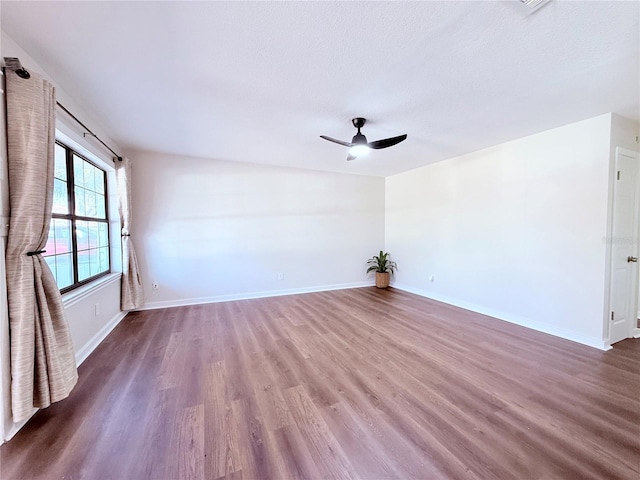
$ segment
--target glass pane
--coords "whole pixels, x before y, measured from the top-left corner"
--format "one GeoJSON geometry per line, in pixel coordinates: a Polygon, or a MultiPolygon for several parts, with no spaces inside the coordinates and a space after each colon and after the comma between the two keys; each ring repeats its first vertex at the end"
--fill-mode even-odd
{"type": "Polygon", "coordinates": [[[72,254],[65,254],[63,255],[58,255],[55,257],[56,261],[56,266],[57,274],[56,278],[58,287],[61,288],[67,287],[73,283],[73,269],[72,254]]]}
{"type": "MultiPolygon", "coordinates": [[[[54,222],[52,221],[49,228],[48,238],[44,248],[45,253],[43,253],[43,257],[51,256],[55,254],[55,235],[54,222]]],[[[54,270],[52,267],[52,271],[54,270]]]]}
{"type": "Polygon", "coordinates": [[[62,219],[52,219],[52,226],[54,227],[55,235],[55,253],[58,254],[65,253],[69,253],[72,251],[71,230],[71,221],[62,219]]]}
{"type": "Polygon", "coordinates": [[[71,254],[67,254],[63,255],[44,257],[53,274],[59,289],[65,288],[73,283],[73,267],[71,258],[71,254]]]}
{"type": "Polygon", "coordinates": [[[67,180],[66,163],[66,149],[56,143],[55,148],[55,177],[65,181],[67,180]]]}
{"type": "Polygon", "coordinates": [[[97,217],[96,202],[96,195],[93,191],[85,190],[84,194],[85,204],[84,203],[85,211],[85,216],[92,217],[97,217]]]}
{"type": "Polygon", "coordinates": [[[92,165],[85,161],[83,161],[84,175],[84,185],[88,190],[95,191],[95,169],[92,165]]]}
{"type": "Polygon", "coordinates": [[[89,248],[93,249],[98,247],[98,225],[100,225],[96,222],[87,222],[89,238],[89,248]]]}
{"type": "Polygon", "coordinates": [[[74,190],[75,202],[75,214],[81,216],[86,216],[85,207],[85,189],[76,186],[74,190]]]}
{"type": "Polygon", "coordinates": [[[98,244],[101,248],[102,247],[108,246],[108,233],[107,224],[103,223],[99,223],[98,230],[99,231],[98,236],[98,244]]]}
{"type": "Polygon", "coordinates": [[[67,183],[63,181],[56,178],[54,181],[53,208],[52,209],[53,213],[62,214],[68,214],[68,200],[67,183]]]}
{"type": "Polygon", "coordinates": [[[87,250],[83,251],[78,251],[78,280],[83,281],[91,276],[90,271],[90,251],[87,250]]]}
{"type": "Polygon", "coordinates": [[[106,219],[105,199],[104,195],[98,194],[95,195],[96,209],[96,217],[106,219]]]}
{"type": "Polygon", "coordinates": [[[109,267],[109,251],[107,247],[104,247],[99,249],[98,248],[99,266],[100,272],[103,272],[108,271],[109,267]]]}
{"type": "Polygon", "coordinates": [[[79,156],[73,155],[74,175],[74,184],[77,186],[84,186],[84,175],[83,164],[85,163],[79,156]]]}
{"type": "Polygon", "coordinates": [[[95,191],[99,193],[104,194],[105,172],[99,169],[95,169],[95,191]]]}
{"type": "Polygon", "coordinates": [[[76,221],[76,237],[77,247],[79,251],[89,249],[89,235],[88,222],[84,221],[76,221]]]}
{"type": "Polygon", "coordinates": [[[55,256],[45,256],[44,258],[50,269],[56,279],[56,283],[57,281],[56,266],[56,263],[55,256]]]}
{"type": "Polygon", "coordinates": [[[91,250],[90,251],[90,267],[91,275],[93,276],[98,274],[101,273],[100,267],[99,254],[99,250],[97,249],[93,249],[91,250]]]}

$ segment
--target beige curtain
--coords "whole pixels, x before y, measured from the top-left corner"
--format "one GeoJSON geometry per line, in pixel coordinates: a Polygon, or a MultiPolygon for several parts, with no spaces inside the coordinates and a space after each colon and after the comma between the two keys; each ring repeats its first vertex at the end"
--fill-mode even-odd
{"type": "Polygon", "coordinates": [[[132,241],[130,236],[131,214],[131,187],[130,183],[131,175],[131,165],[129,159],[125,157],[121,160],[116,160],[116,175],[119,199],[119,208],[121,224],[123,267],[123,272],[121,286],[121,310],[125,311],[140,308],[144,302],[143,291],[137,259],[132,241]]]}
{"type": "Polygon", "coordinates": [[[50,269],[39,252],[44,248],[48,235],[52,209],[54,172],[55,112],[55,93],[53,87],[39,76],[32,73],[30,79],[22,79],[12,71],[6,70],[9,190],[11,215],[6,254],[6,267],[11,349],[11,375],[12,415],[15,422],[28,418],[35,407],[43,408],[68,396],[78,379],[73,345],[64,313],[60,293],[50,269]]]}

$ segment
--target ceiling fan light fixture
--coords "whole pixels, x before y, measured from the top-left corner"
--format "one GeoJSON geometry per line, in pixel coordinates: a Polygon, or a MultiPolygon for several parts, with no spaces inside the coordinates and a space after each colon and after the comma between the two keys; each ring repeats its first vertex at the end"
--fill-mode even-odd
{"type": "Polygon", "coordinates": [[[356,144],[351,147],[349,151],[349,155],[355,157],[363,156],[369,153],[370,149],[366,144],[356,144]]]}

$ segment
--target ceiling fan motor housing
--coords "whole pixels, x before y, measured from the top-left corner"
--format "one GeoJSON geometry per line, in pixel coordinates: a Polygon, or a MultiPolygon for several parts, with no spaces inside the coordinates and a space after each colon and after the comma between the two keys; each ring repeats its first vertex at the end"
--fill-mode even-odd
{"type": "Polygon", "coordinates": [[[367,144],[367,141],[366,136],[358,132],[352,139],[352,143],[355,145],[363,144],[367,144]]]}
{"type": "Polygon", "coordinates": [[[352,119],[353,124],[358,130],[357,134],[352,138],[352,144],[357,145],[363,144],[367,144],[367,140],[365,136],[361,134],[360,129],[366,124],[366,119],[361,117],[357,117],[352,119]]]}

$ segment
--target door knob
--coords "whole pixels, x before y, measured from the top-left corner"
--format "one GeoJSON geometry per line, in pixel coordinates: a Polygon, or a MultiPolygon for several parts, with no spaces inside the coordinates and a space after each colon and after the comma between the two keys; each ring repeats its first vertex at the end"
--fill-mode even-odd
{"type": "Polygon", "coordinates": [[[627,261],[629,263],[633,262],[637,262],[638,261],[638,257],[628,256],[627,261]]]}

